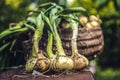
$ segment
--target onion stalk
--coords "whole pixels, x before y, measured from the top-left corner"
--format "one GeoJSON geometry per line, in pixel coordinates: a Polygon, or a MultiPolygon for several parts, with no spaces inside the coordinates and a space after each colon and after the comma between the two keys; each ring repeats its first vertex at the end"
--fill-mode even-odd
{"type": "Polygon", "coordinates": [[[26,27],[21,27],[21,25],[17,25],[11,28],[7,29],[4,31],[0,33],[0,40],[5,39],[3,38],[7,38],[13,36],[18,35],[27,31],[28,30],[30,29],[26,27]]]}
{"type": "Polygon", "coordinates": [[[71,26],[73,33],[71,41],[72,49],[72,53],[71,58],[73,59],[74,63],[74,69],[82,69],[86,67],[87,65],[88,67],[88,63],[89,63],[87,58],[82,55],[79,53],[78,54],[77,43],[78,27],[78,23],[76,23],[76,22],[72,20],[71,22],[71,26]]]}
{"type": "Polygon", "coordinates": [[[73,68],[73,61],[68,57],[64,54],[62,53],[63,54],[58,53],[60,54],[56,53],[56,55],[54,54],[52,50],[53,42],[53,36],[51,32],[48,32],[48,38],[47,51],[49,57],[51,61],[51,66],[52,70],[58,71],[67,70],[72,70],[73,68]]]}
{"type": "Polygon", "coordinates": [[[47,70],[48,68],[49,70],[50,64],[50,60],[46,57],[43,55],[43,51],[39,49],[39,42],[41,38],[43,33],[44,23],[43,23],[41,14],[40,13],[36,19],[36,26],[37,26],[33,36],[33,40],[32,38],[33,42],[32,51],[30,57],[27,62],[26,65],[26,70],[29,72],[33,71],[33,69],[36,69],[40,71],[41,72],[43,72],[47,70]]]}
{"type": "MultiPolygon", "coordinates": [[[[65,16],[65,17],[69,17],[68,18],[64,18],[64,16],[61,16],[69,23],[66,24],[69,24],[71,29],[72,29],[73,34],[72,35],[71,41],[72,53],[71,58],[74,62],[74,69],[80,69],[85,68],[88,64],[89,63],[86,57],[85,57],[78,52],[77,45],[77,41],[78,29],[78,25],[79,27],[78,22],[75,21],[79,21],[76,19],[78,19],[76,15],[70,14],[65,16]]],[[[63,27],[64,27],[64,26],[63,25],[63,27]]]]}
{"type": "Polygon", "coordinates": [[[8,29],[5,30],[0,33],[0,41],[2,44],[1,49],[0,47],[0,52],[1,52],[9,46],[10,46],[9,49],[11,51],[16,42],[17,39],[16,36],[20,35],[29,30],[31,29],[27,27],[23,27],[23,24],[21,24],[22,22],[18,23],[11,23],[15,25],[13,25],[8,29]],[[9,41],[7,40],[10,39],[9,41]]]}

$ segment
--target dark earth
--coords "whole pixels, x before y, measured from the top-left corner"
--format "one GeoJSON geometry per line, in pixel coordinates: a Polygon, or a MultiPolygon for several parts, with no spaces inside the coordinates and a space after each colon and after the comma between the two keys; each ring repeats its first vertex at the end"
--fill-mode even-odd
{"type": "Polygon", "coordinates": [[[0,80],[95,80],[94,75],[89,71],[88,70],[76,71],[67,72],[67,71],[56,73],[49,73],[42,75],[44,74],[36,75],[32,75],[28,73],[25,72],[25,69],[17,69],[13,70],[8,70],[0,73],[0,80]]]}

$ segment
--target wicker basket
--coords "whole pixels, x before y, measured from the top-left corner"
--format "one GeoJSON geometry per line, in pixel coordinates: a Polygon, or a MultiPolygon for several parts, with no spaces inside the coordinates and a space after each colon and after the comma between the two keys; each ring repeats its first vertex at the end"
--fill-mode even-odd
{"type": "MultiPolygon", "coordinates": [[[[77,40],[77,45],[79,53],[85,56],[90,60],[93,59],[101,53],[103,49],[104,45],[103,33],[101,28],[99,26],[98,28],[92,29],[79,28],[77,40]]],[[[58,30],[62,41],[63,47],[67,55],[71,55],[71,43],[72,31],[71,29],[67,29],[59,28],[58,30]]],[[[33,48],[31,48],[32,46],[31,39],[24,41],[23,44],[23,48],[25,52],[26,53],[30,53],[30,50],[33,48]]],[[[48,35],[44,34],[41,40],[39,45],[40,49],[43,49],[41,50],[46,51],[47,37],[47,36],[48,35]]],[[[53,46],[53,51],[56,51],[55,44],[55,42],[53,46]]]]}
{"type": "MultiPolygon", "coordinates": [[[[79,27],[78,35],[77,40],[77,45],[79,53],[85,56],[90,60],[93,59],[102,52],[104,45],[103,33],[101,27],[93,28],[94,29],[89,29],[81,28],[79,27]]],[[[71,43],[72,31],[69,27],[69,29],[66,29],[60,28],[59,31],[60,36],[62,40],[63,47],[66,52],[68,55],[71,54],[71,43]]]]}

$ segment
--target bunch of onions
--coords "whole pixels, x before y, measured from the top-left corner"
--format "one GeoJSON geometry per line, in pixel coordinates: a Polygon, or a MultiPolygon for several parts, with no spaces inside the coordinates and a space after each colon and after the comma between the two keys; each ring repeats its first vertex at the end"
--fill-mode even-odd
{"type": "Polygon", "coordinates": [[[48,11],[41,12],[43,18],[47,25],[46,25],[48,28],[48,38],[47,53],[50,59],[51,63],[51,69],[57,71],[68,70],[77,69],[81,69],[87,66],[88,64],[88,60],[83,56],[78,53],[77,48],[76,42],[78,27],[77,29],[78,25],[77,22],[74,22],[74,18],[76,20],[73,16],[73,20],[70,20],[70,24],[73,31],[73,36],[71,41],[72,45],[72,56],[70,57],[66,55],[62,46],[62,42],[58,33],[57,28],[61,20],[61,16],[62,17],[65,15],[81,11],[84,12],[85,12],[85,9],[83,8],[70,8],[64,9],[58,5],[52,4],[53,5],[49,4],[45,4],[47,5],[44,5],[44,7],[50,5],[52,5],[46,10],[48,11]],[[53,43],[52,43],[54,39],[55,43],[56,51],[53,53],[52,49],[53,43]],[[75,27],[75,31],[74,29],[75,27]]]}
{"type": "Polygon", "coordinates": [[[100,24],[103,22],[99,19],[98,15],[97,17],[94,15],[90,15],[89,18],[85,16],[80,16],[80,20],[81,22],[85,28],[90,29],[100,27],[100,24]]]}
{"type": "Polygon", "coordinates": [[[47,52],[48,54],[51,59],[52,67],[52,69],[57,70],[65,70],[80,69],[84,68],[89,65],[87,64],[89,63],[87,59],[87,58],[82,55],[78,53],[77,46],[77,42],[76,42],[78,31],[78,22],[75,22],[80,20],[76,19],[74,18],[76,17],[71,17],[67,15],[71,15],[71,13],[73,13],[81,11],[85,12],[85,9],[83,8],[73,8],[63,9],[57,13],[58,8],[57,10],[57,8],[53,8],[51,11],[50,15],[48,16],[50,17],[45,16],[47,17],[44,17],[46,22],[50,28],[48,39],[49,43],[48,41],[47,52]],[[57,28],[59,22],[56,21],[62,20],[60,19],[64,17],[66,19],[70,18],[69,19],[68,23],[69,21],[67,28],[71,27],[73,31],[73,36],[71,40],[72,48],[72,56],[70,57],[66,55],[63,49],[61,40],[58,33],[57,28]],[[56,43],[55,47],[56,45],[56,48],[57,52],[55,56],[53,53],[52,49],[52,45],[53,37],[56,43]]]}
{"type": "MultiPolygon", "coordinates": [[[[73,13],[81,12],[86,14],[86,10],[85,9],[81,7],[73,8],[68,8],[64,9],[64,8],[54,3],[46,3],[41,5],[36,9],[38,11],[32,11],[34,12],[32,13],[36,12],[36,14],[33,16],[29,16],[27,20],[28,21],[23,21],[22,24],[25,27],[17,26],[12,28],[5,31],[0,34],[0,40],[7,36],[17,33],[21,33],[31,30],[34,32],[32,39],[32,43],[33,43],[31,52],[28,59],[27,60],[25,67],[27,71],[28,72],[32,72],[34,69],[40,71],[40,72],[44,72],[50,69],[54,70],[55,71],[71,70],[75,69],[76,70],[81,69],[86,67],[89,63],[86,57],[85,57],[79,53],[78,54],[77,43],[78,28],[81,21],[82,25],[90,28],[91,26],[93,27],[95,27],[99,25],[94,22],[101,23],[101,21],[97,18],[94,16],[90,16],[88,21],[87,17],[84,17],[84,16],[80,18],[80,23],[78,17],[73,13]],[[60,23],[63,18],[68,22],[63,25],[64,28],[71,28],[72,30],[72,36],[71,40],[72,54],[71,56],[67,56],[62,46],[62,42],[60,37],[58,33],[58,28],[60,23]],[[46,29],[48,35],[48,39],[47,48],[46,52],[39,48],[39,44],[42,37],[44,28],[46,29]],[[56,51],[53,51],[53,41],[55,41],[55,45],[56,51]],[[43,54],[48,54],[48,57],[47,57],[43,54]],[[86,25],[88,25],[88,23],[91,25],[90,27],[86,25]],[[36,15],[37,13],[37,16],[35,16],[36,15]],[[31,23],[26,23],[29,22],[31,23]],[[67,27],[66,25],[67,23],[67,27]]],[[[5,47],[4,45],[3,47],[5,47]]]]}

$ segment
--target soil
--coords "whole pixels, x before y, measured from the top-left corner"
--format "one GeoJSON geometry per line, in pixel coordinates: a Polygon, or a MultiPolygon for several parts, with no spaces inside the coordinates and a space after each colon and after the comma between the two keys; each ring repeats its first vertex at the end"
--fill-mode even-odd
{"type": "Polygon", "coordinates": [[[24,69],[16,69],[14,70],[8,70],[0,73],[0,80],[95,80],[94,76],[91,72],[87,70],[70,72],[65,72],[67,71],[60,73],[50,73],[43,75],[44,74],[37,75],[33,75],[26,73],[24,69]]]}

